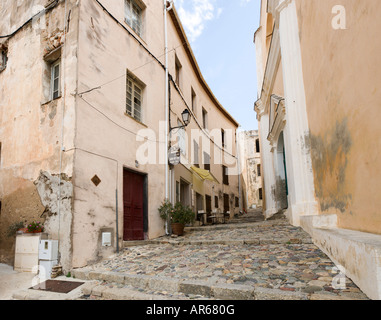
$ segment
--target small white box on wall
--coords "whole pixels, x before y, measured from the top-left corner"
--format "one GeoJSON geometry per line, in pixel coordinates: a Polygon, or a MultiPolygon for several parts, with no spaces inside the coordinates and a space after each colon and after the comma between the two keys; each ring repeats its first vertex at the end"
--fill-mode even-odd
{"type": "Polygon", "coordinates": [[[112,236],[111,232],[103,232],[102,235],[102,246],[107,247],[111,247],[112,245],[112,236]]]}

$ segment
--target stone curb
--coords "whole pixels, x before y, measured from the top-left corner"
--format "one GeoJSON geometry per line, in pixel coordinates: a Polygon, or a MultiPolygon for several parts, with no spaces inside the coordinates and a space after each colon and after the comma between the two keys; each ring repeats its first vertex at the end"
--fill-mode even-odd
{"type": "Polygon", "coordinates": [[[257,245],[280,244],[291,244],[289,245],[298,244],[313,244],[312,240],[306,239],[286,239],[282,240],[266,239],[255,238],[255,239],[229,240],[150,240],[139,242],[135,242],[131,243],[125,242],[123,246],[125,248],[137,246],[158,245],[166,244],[182,246],[183,245],[257,245]]]}
{"type": "MultiPolygon", "coordinates": [[[[216,284],[198,280],[177,280],[170,278],[157,278],[144,275],[133,275],[107,271],[101,272],[83,269],[73,270],[74,275],[77,279],[92,280],[98,280],[128,285],[145,290],[161,290],[165,289],[166,292],[173,294],[179,293],[186,294],[199,295],[208,298],[212,298],[224,300],[308,300],[310,295],[300,292],[291,292],[275,289],[269,289],[260,287],[234,284],[216,284]]],[[[154,299],[167,299],[160,296],[151,295],[143,293],[137,293],[131,289],[121,288],[108,288],[105,286],[93,286],[89,285],[84,291],[87,295],[93,295],[107,299],[113,299],[118,300],[139,298],[152,300],[150,297],[154,299]],[[111,294],[109,289],[113,289],[111,294]]]]}

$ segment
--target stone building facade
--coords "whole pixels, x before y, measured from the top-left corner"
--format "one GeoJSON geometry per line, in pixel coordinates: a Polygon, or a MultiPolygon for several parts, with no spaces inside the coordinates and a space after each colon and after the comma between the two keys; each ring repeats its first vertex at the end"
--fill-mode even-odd
{"type": "Polygon", "coordinates": [[[260,144],[258,130],[250,130],[248,131],[242,131],[238,133],[239,149],[239,155],[241,167],[241,172],[243,184],[242,185],[243,205],[245,209],[256,208],[262,207],[263,198],[262,179],[262,173],[260,149],[260,144]]]}
{"type": "Polygon", "coordinates": [[[65,270],[85,266],[115,253],[126,241],[152,239],[166,234],[165,224],[159,216],[158,209],[166,196],[174,202],[179,201],[192,207],[194,211],[229,211],[232,216],[237,209],[238,179],[236,148],[236,131],[238,124],[218,101],[203,78],[174,6],[169,2],[153,0],[43,0],[17,1],[1,0],[0,21],[0,43],[2,56],[0,74],[0,137],[1,155],[0,188],[1,211],[0,218],[0,247],[1,261],[11,263],[14,251],[14,240],[5,236],[10,226],[20,221],[42,220],[51,239],[59,240],[60,262],[65,270]],[[180,163],[173,166],[168,165],[166,145],[181,153],[180,163]],[[171,130],[170,140],[166,138],[170,129],[183,125],[181,113],[187,109],[193,118],[187,128],[171,130]],[[195,168],[211,173],[214,179],[210,181],[197,174],[195,168]],[[101,236],[106,233],[111,234],[111,246],[105,246],[101,236]]]}

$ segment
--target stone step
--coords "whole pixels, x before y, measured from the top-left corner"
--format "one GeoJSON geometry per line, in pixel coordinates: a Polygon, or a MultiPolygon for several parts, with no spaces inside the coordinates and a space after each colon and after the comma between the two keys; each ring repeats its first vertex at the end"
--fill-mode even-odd
{"type": "Polygon", "coordinates": [[[84,295],[98,297],[102,299],[123,300],[135,299],[150,300],[175,299],[173,300],[190,299],[244,300],[307,300],[311,298],[309,293],[285,291],[277,289],[271,289],[254,286],[234,284],[219,284],[198,280],[178,280],[171,278],[167,278],[142,275],[136,275],[105,271],[104,272],[82,269],[74,270],[74,274],[77,279],[90,280],[95,280],[98,282],[87,285],[84,291],[84,295]],[[126,287],[118,287],[118,284],[128,286],[126,287]],[[103,280],[103,284],[99,283],[103,280]]]}
{"type": "Polygon", "coordinates": [[[167,239],[154,240],[138,241],[131,241],[133,242],[125,241],[123,243],[123,247],[125,248],[137,246],[158,245],[164,244],[177,245],[233,245],[231,246],[240,245],[255,245],[278,244],[290,244],[288,245],[297,244],[313,244],[312,239],[308,238],[302,238],[266,239],[254,238],[250,239],[228,240],[224,240],[220,239],[216,240],[188,240],[181,238],[177,239],[169,238],[167,239]]]}

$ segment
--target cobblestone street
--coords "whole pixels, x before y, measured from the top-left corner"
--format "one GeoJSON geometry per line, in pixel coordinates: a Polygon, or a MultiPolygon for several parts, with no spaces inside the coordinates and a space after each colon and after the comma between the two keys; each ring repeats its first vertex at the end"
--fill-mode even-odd
{"type": "Polygon", "coordinates": [[[76,278],[96,281],[87,284],[81,299],[246,299],[271,300],[292,299],[296,300],[367,299],[354,283],[339,272],[331,260],[313,244],[309,235],[300,228],[291,226],[283,216],[270,221],[263,221],[262,214],[258,211],[254,211],[234,219],[225,224],[187,228],[184,237],[165,237],[126,248],[112,259],[81,269],[77,269],[74,273],[76,278]]]}

